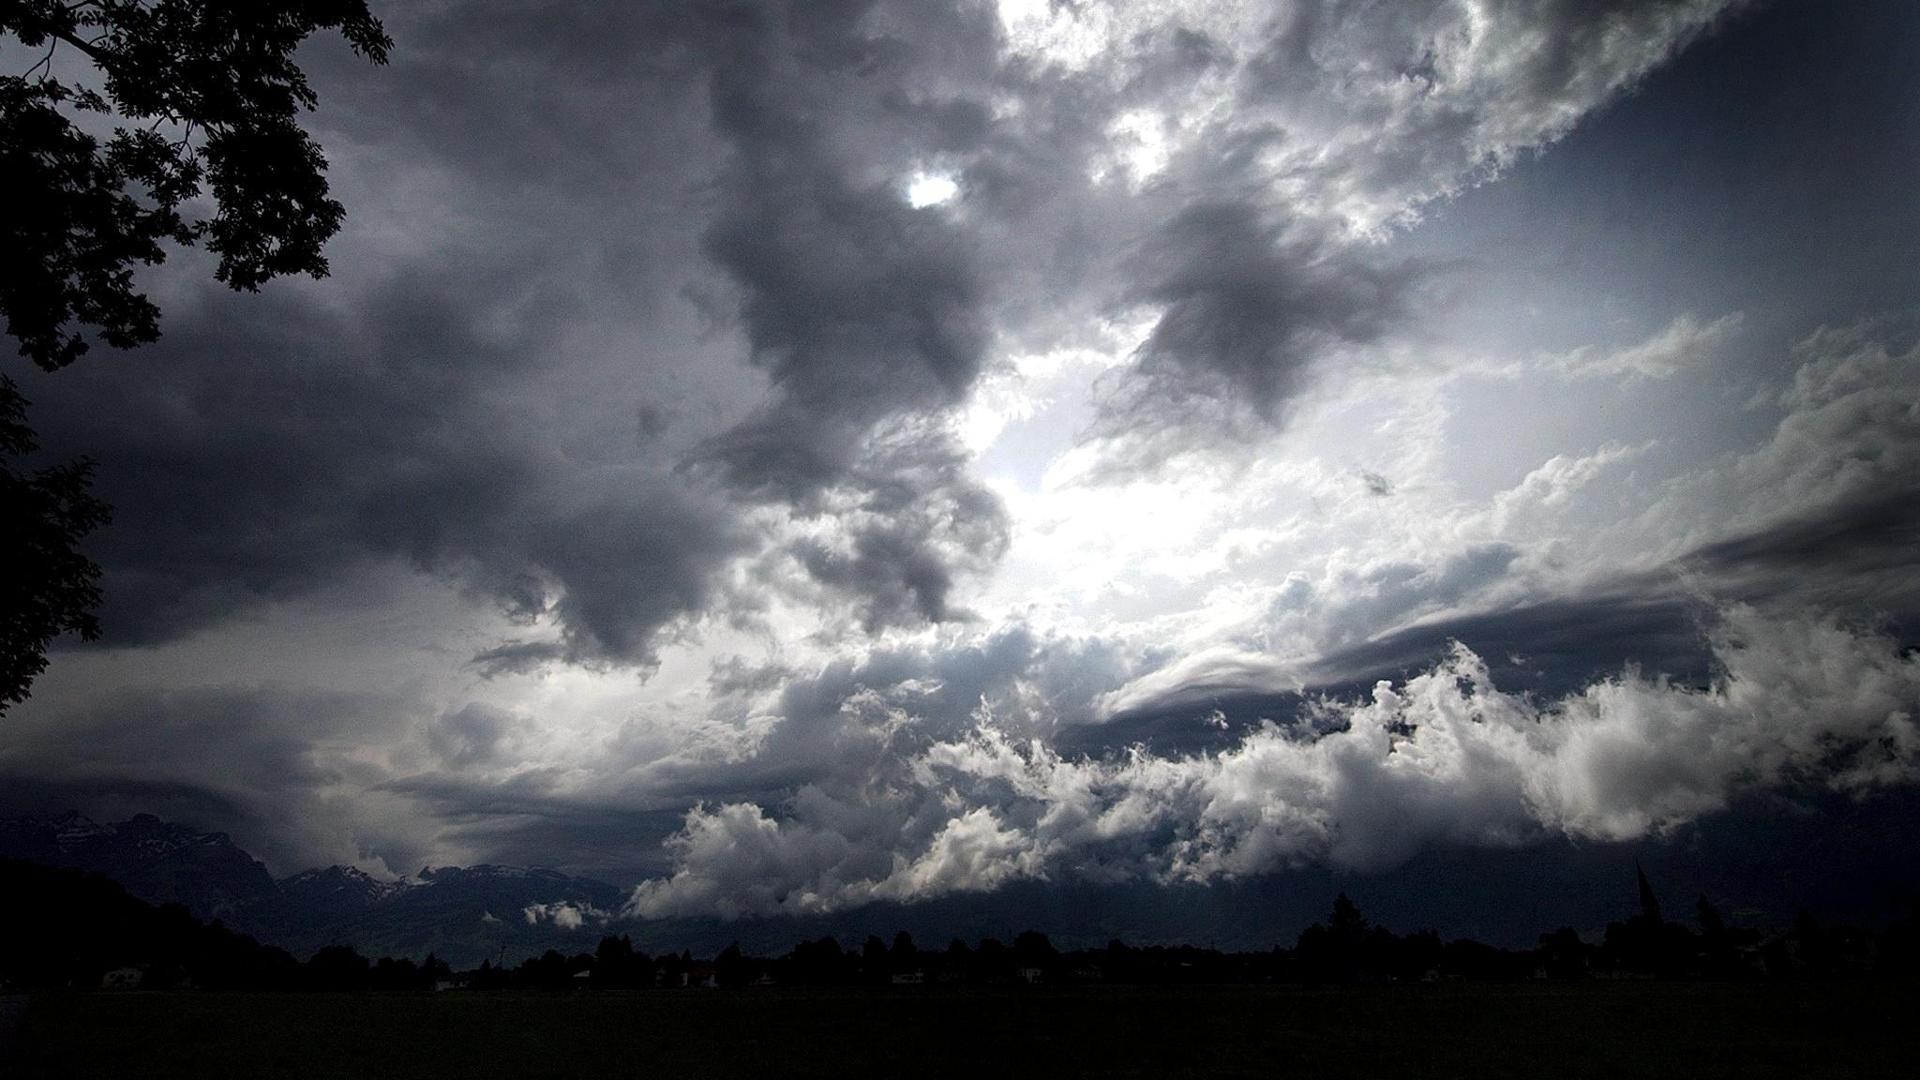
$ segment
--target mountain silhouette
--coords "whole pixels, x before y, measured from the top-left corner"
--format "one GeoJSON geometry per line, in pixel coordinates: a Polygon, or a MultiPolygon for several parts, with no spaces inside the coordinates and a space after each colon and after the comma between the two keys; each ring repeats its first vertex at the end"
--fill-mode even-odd
{"type": "Polygon", "coordinates": [[[20,818],[0,821],[0,856],[100,873],[121,884],[130,894],[157,904],[180,903],[199,917],[229,919],[237,913],[271,900],[278,888],[267,868],[220,832],[203,832],[142,813],[118,824],[101,824],[71,812],[52,818],[20,818]]]}
{"type": "Polygon", "coordinates": [[[431,951],[455,964],[539,953],[551,947],[570,952],[589,947],[626,898],[624,888],[547,869],[491,865],[426,868],[408,879],[382,880],[347,865],[310,869],[278,880],[225,833],[201,831],[145,814],[108,825],[69,812],[55,817],[0,820],[0,857],[95,872],[120,884],[130,895],[155,904],[177,903],[200,919],[219,919],[227,926],[303,956],[327,945],[350,943],[375,955],[423,956],[431,951]]]}

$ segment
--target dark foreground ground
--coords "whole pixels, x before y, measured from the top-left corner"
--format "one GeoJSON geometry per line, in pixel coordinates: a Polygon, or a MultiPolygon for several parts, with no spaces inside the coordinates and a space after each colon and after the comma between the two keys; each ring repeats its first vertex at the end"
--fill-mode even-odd
{"type": "Polygon", "coordinates": [[[1059,1076],[1542,1077],[1886,1077],[1914,1075],[1919,992],[1912,984],[1638,984],[1382,986],[1321,989],[1246,987],[1160,988],[1128,987],[634,993],[346,995],[72,994],[0,1001],[18,1020],[0,1075],[28,1077],[391,1077],[395,1078],[737,1076],[1059,1076]]]}

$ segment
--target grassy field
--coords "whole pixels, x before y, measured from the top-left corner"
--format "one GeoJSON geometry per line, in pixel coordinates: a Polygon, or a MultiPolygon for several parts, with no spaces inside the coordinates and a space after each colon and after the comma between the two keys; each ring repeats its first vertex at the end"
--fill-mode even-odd
{"type": "Polygon", "coordinates": [[[731,1076],[976,1076],[990,1072],[1115,1077],[1226,1076],[1378,1077],[1866,1077],[1911,1075],[1920,992],[1910,985],[1703,985],[1645,984],[1392,986],[1321,989],[1246,987],[1164,988],[1125,987],[804,991],[364,995],[75,994],[34,998],[20,1012],[8,1074],[29,1077],[390,1077],[399,1078],[731,1076]]]}

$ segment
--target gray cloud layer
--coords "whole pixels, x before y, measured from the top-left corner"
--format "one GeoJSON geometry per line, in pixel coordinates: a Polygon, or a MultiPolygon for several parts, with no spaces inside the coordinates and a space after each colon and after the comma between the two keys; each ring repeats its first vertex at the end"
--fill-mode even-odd
{"type": "MultiPolygon", "coordinates": [[[[440,5],[395,12],[395,66],[375,76],[315,53],[328,111],[315,118],[351,221],[332,254],[337,278],[233,298],[202,287],[190,262],[154,276],[168,333],[152,351],[89,362],[28,387],[52,453],[92,453],[118,517],[96,550],[109,572],[108,654],[24,711],[0,772],[115,807],[189,807],[277,861],[483,858],[645,870],[635,914],[810,912],[999,889],[1016,882],[1223,881],[1310,861],[1377,869],[1427,846],[1652,835],[1758,789],[1876,793],[1912,782],[1915,661],[1862,625],[1912,626],[1920,354],[1896,325],[1768,331],[1763,313],[1560,298],[1409,238],[1576,132],[1744,5],[1722,0],[1040,4],[1004,26],[994,6],[860,2],[440,5]],[[357,633],[394,652],[365,691],[317,658],[308,679],[250,669],[232,638],[313,618],[318,627],[270,639],[323,654],[357,633]],[[1187,556],[1087,587],[1047,579],[1192,519],[1205,523],[1187,556]],[[1437,330],[1462,305],[1519,324],[1559,302],[1561,322],[1465,356],[1437,330]],[[1108,513],[997,593],[1000,574],[1080,499],[1108,513]],[[989,389],[1015,387],[1008,439],[983,454],[964,426],[989,389]],[[465,608],[423,631],[397,613],[417,596],[456,592],[465,608]],[[1510,391],[1476,412],[1451,377],[1510,391]],[[1271,503],[1213,527],[1209,484],[1224,503],[1271,503]],[[1086,483],[1030,476],[1083,453],[1086,483]],[[912,206],[911,183],[950,181],[951,199],[912,206]]],[[[1585,208],[1638,244],[1633,207],[1611,195],[1585,208]]],[[[1539,250],[1526,273],[1578,262],[1580,252],[1539,250]]],[[[1578,203],[1586,177],[1552,191],[1578,203]]]]}
{"type": "MultiPolygon", "coordinates": [[[[1509,5],[1488,13],[1497,36],[1446,4],[1395,14],[1374,5],[1313,5],[1269,23],[1116,8],[1099,62],[1078,68],[1020,50],[984,8],[900,12],[868,3],[644,5],[603,24],[541,4],[475,20],[455,9],[406,14],[395,27],[411,42],[383,84],[330,95],[361,133],[418,133],[423,153],[400,178],[363,169],[352,135],[335,139],[341,185],[357,207],[338,290],[280,290],[251,307],[175,284],[168,342],[141,360],[156,385],[101,364],[42,393],[45,427],[99,457],[123,523],[100,551],[114,577],[108,631],[120,643],[163,641],[258,601],[299,595],[364,560],[399,556],[462,581],[548,631],[482,657],[500,671],[548,659],[650,663],[658,633],[715,605],[720,568],[759,547],[741,516],[771,501],[804,525],[801,535],[762,538],[819,587],[848,598],[867,629],[957,618],[956,579],[992,568],[1008,545],[1008,516],[942,430],[980,378],[995,334],[1025,334],[1048,318],[1017,295],[1045,275],[1067,284],[1065,311],[1148,303],[1160,314],[1101,431],[1111,436],[1209,415],[1224,400],[1273,418],[1328,348],[1374,340],[1404,314],[1417,275],[1339,239],[1342,222],[1402,214],[1565,130],[1704,26],[1721,4],[1509,5]],[[641,416],[660,416],[637,388],[664,368],[623,351],[659,343],[577,340],[622,299],[657,317],[683,293],[737,326],[747,362],[768,380],[757,404],[730,389],[676,442],[577,451],[550,426],[557,400],[514,400],[547,367],[601,349],[587,365],[641,416]],[[1241,104],[1196,132],[1136,199],[1090,175],[1116,116],[1208,99],[1241,104]],[[927,167],[951,170],[963,191],[958,205],[916,209],[901,197],[907,176],[927,167]],[[431,258],[394,253],[382,230],[417,229],[423,213],[447,224],[431,258]],[[526,74],[560,55],[578,77],[528,84],[526,74]],[[1337,205],[1285,195],[1299,186],[1351,196],[1337,205]]],[[[745,390],[737,372],[711,381],[745,390]]]]}

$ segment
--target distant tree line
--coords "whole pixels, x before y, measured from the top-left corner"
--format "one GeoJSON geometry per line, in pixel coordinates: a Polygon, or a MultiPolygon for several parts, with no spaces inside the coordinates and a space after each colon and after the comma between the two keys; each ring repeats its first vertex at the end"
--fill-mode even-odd
{"type": "Polygon", "coordinates": [[[1774,931],[1731,927],[1704,895],[1696,901],[1692,926],[1666,920],[1647,878],[1640,874],[1638,910],[1608,925],[1600,941],[1589,941],[1569,927],[1542,934],[1533,949],[1505,949],[1466,939],[1444,940],[1432,930],[1401,935],[1368,921],[1344,893],[1337,898],[1327,919],[1303,930],[1292,947],[1240,953],[1190,946],[1134,946],[1115,940],[1103,948],[1061,951],[1041,932],[922,949],[906,932],[848,947],[833,937],[801,942],[782,956],[747,956],[736,943],[707,960],[685,951],[648,955],[626,935],[605,936],[593,953],[564,954],[554,949],[511,966],[484,961],[477,969],[457,973],[436,958],[367,958],[345,943],[322,948],[305,961],[215,923],[202,923],[178,905],[152,906],[132,897],[103,876],[21,862],[0,862],[0,988],[108,988],[308,991],[529,990],[628,990],[693,987],[739,989],[762,985],[845,987],[933,984],[1113,983],[1340,983],[1622,978],[1709,979],[1911,978],[1920,973],[1920,907],[1882,934],[1823,924],[1803,910],[1790,928],[1774,931]]]}

